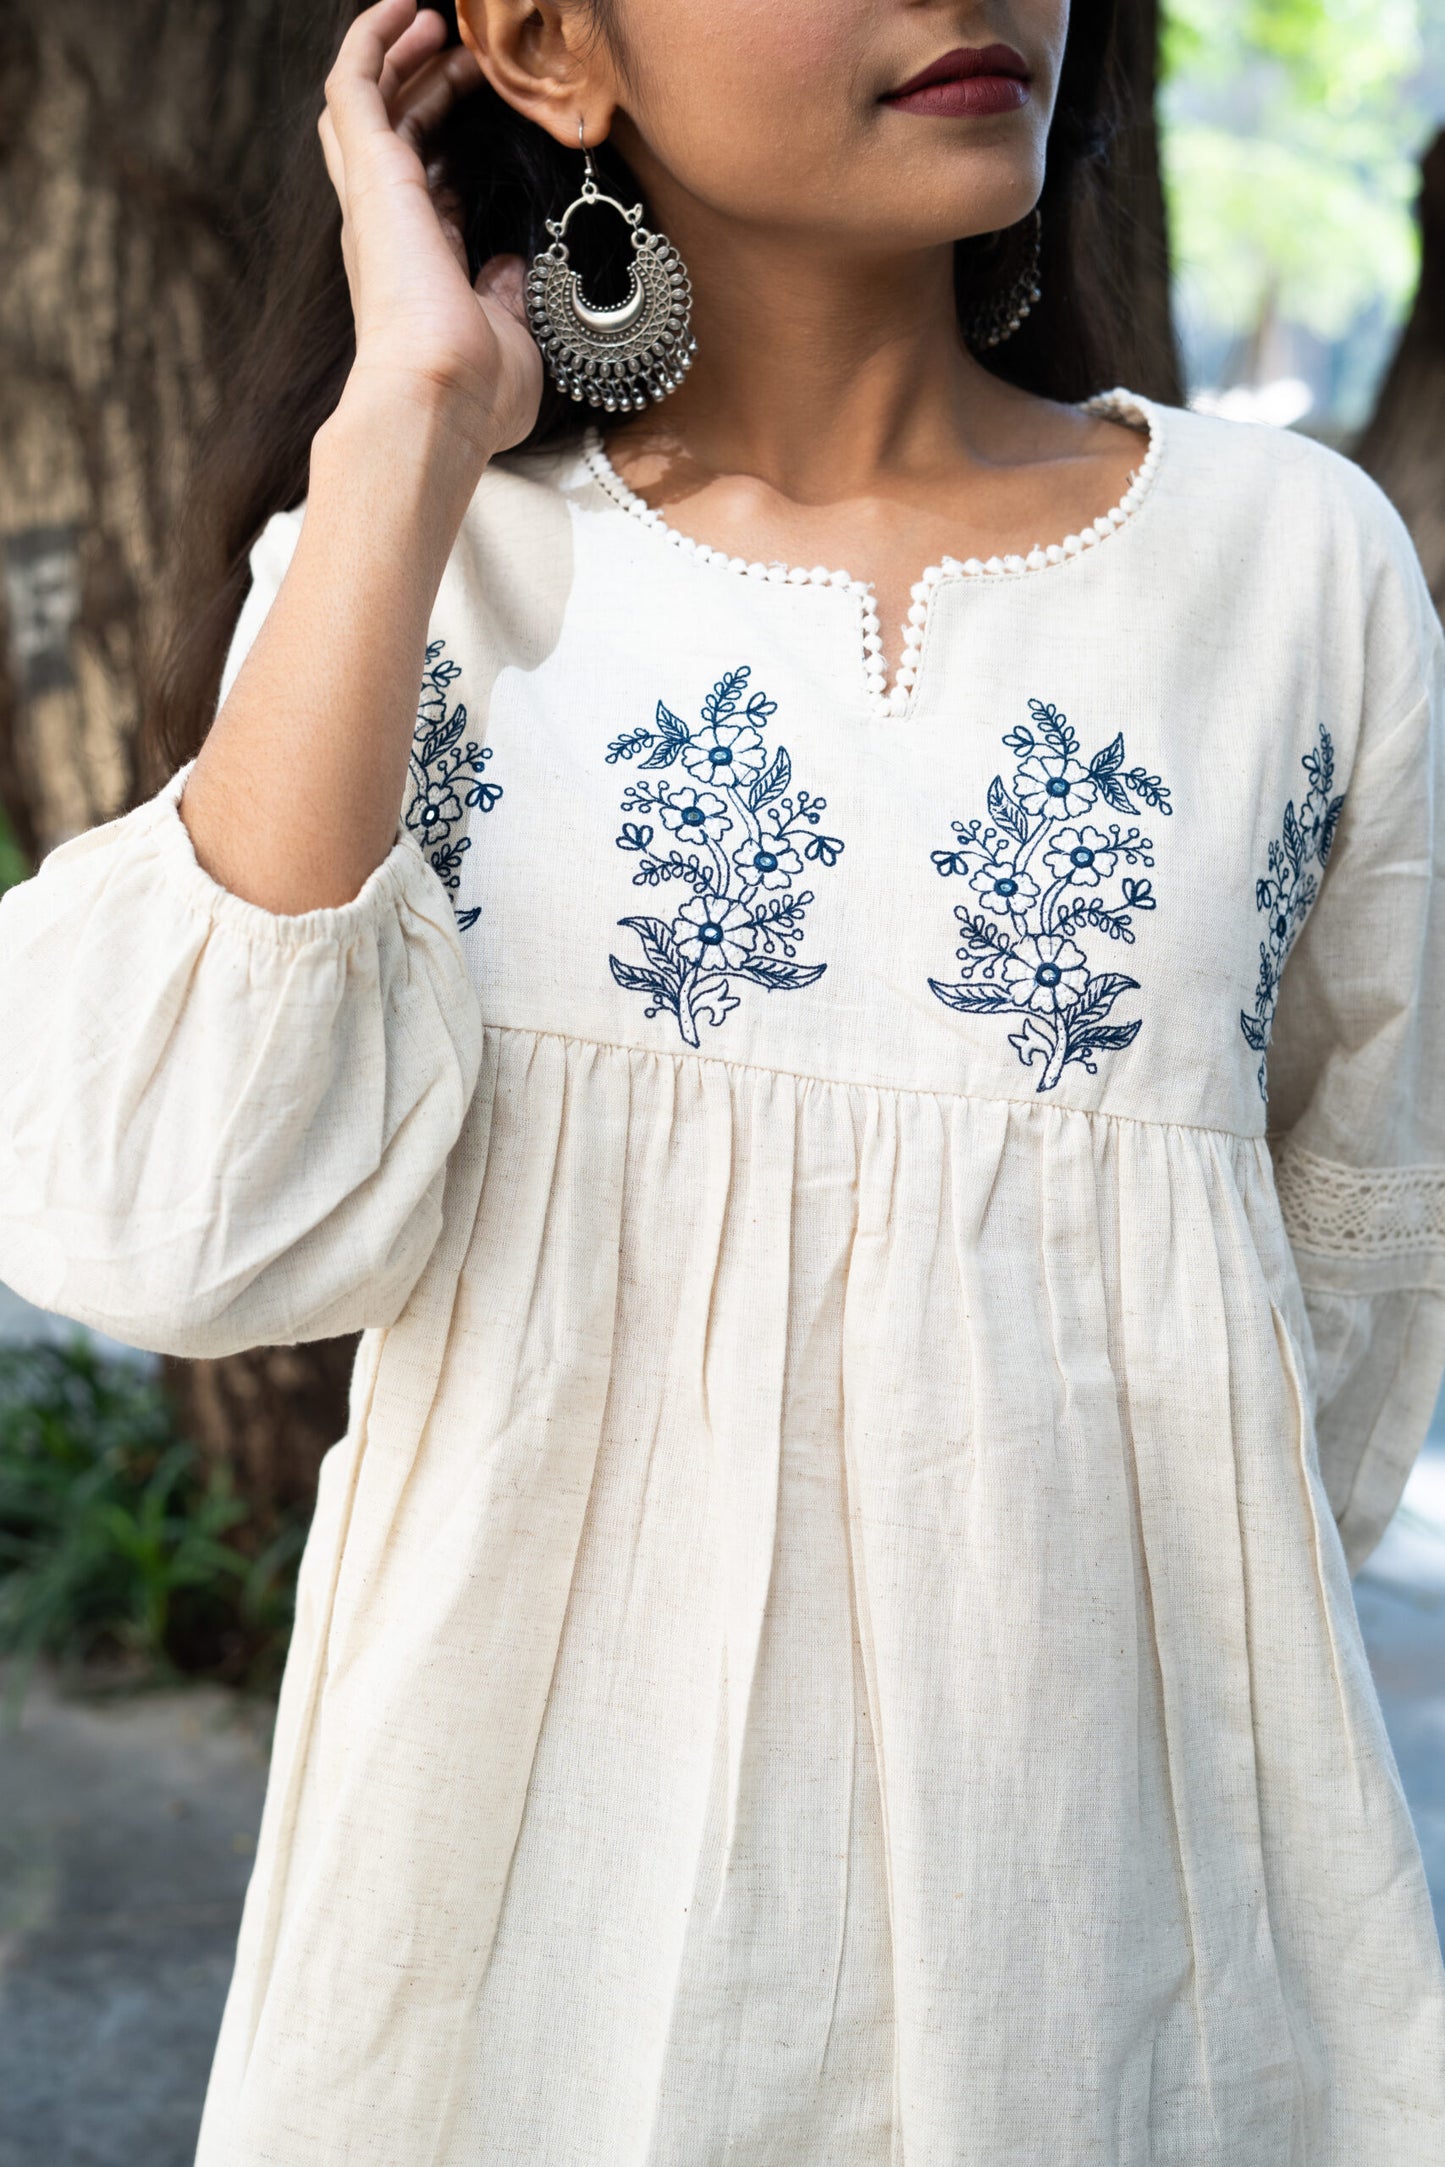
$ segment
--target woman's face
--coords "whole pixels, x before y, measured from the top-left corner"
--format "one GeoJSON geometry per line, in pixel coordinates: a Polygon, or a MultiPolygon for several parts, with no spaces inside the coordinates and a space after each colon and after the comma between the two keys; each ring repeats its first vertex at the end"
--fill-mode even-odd
{"type": "MultiPolygon", "coordinates": [[[[599,37],[588,34],[585,7],[554,15],[575,73],[556,82],[553,109],[523,106],[564,142],[576,142],[576,114],[585,114],[591,140],[608,131],[651,198],[659,224],[685,219],[687,200],[761,231],[798,234],[851,255],[922,248],[1015,223],[1037,200],[1069,18],[1069,0],[605,0],[599,37]],[[944,80],[905,97],[904,87],[943,61],[944,80]]],[[[506,53],[494,44],[493,81],[520,104],[506,53]]],[[[492,0],[463,0],[469,22],[500,19],[492,0]]]]}

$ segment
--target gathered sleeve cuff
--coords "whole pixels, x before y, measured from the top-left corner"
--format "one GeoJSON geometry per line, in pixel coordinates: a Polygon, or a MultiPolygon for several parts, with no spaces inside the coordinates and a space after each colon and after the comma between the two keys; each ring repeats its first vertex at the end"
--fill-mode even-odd
{"type": "Polygon", "coordinates": [[[144,1349],[200,1358],[393,1323],[421,1273],[441,1231],[444,1175],[479,1073],[483,1027],[447,894],[405,829],[355,897],[339,907],[276,915],[222,887],[200,866],[178,809],[189,766],[143,806],[52,851],[37,874],[0,899],[0,1277],[28,1299],[144,1349]]]}

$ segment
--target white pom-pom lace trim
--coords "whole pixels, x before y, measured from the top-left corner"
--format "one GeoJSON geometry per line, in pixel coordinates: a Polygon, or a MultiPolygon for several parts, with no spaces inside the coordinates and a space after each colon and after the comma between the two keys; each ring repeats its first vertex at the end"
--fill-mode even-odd
{"type": "Polygon", "coordinates": [[[623,481],[610,462],[597,424],[586,429],[582,456],[591,475],[614,503],[692,560],[733,574],[780,584],[846,589],[856,600],[859,611],[861,663],[868,704],[879,718],[904,718],[911,710],[933,596],[941,585],[958,579],[1007,579],[1047,572],[1084,556],[1124,528],[1153,484],[1164,449],[1160,410],[1150,401],[1120,386],[1082,402],[1082,411],[1131,417],[1147,425],[1149,446],[1120,501],[1081,531],[1050,545],[1036,544],[1028,553],[960,560],[949,555],[925,569],[910,590],[910,607],[902,631],[901,655],[891,684],[887,677],[874,587],[843,569],[791,566],[779,561],[757,561],[710,546],[680,532],[623,481]]]}

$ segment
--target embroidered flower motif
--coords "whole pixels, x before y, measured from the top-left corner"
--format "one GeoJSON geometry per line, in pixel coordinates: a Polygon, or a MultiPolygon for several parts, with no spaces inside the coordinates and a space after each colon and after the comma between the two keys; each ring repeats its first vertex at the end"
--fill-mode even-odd
{"type": "Polygon", "coordinates": [[[692,891],[673,917],[631,916],[618,921],[639,938],[643,962],[608,957],[617,984],[647,995],[646,1016],[671,1013],[686,1044],[697,1046],[702,1021],[718,1026],[738,1004],[738,980],[773,990],[795,990],[814,983],[827,966],[795,961],[813,891],[793,888],[806,860],[832,866],[843,849],[842,840],[818,828],[827,800],[792,786],[791,761],[783,745],[769,756],[762,732],[777,707],[760,691],[749,691],[750,668],[743,666],[726,672],[707,696],[696,733],[659,701],[654,726],[637,728],[611,742],[607,763],[636,758],[642,771],[681,767],[706,788],[665,780],[632,782],[624,792],[617,847],[638,857],[634,885],[654,888],[679,880],[692,891]],[[655,851],[652,813],[679,847],[655,851]],[[738,836],[730,852],[723,849],[722,836],[738,836]]]}
{"type": "Polygon", "coordinates": [[[732,854],[732,862],[744,879],[756,881],[759,886],[767,890],[785,888],[802,869],[802,860],[783,829],[774,821],[765,817],[761,823],[759,835],[750,838],[732,854]]]}
{"type": "Polygon", "coordinates": [[[1016,943],[1003,965],[1003,976],[1016,1005],[1055,1015],[1079,1001],[1086,992],[1089,974],[1086,956],[1077,945],[1059,936],[1026,936],[1016,943]]]}
{"type": "Polygon", "coordinates": [[[1053,878],[1065,877],[1075,886],[1095,887],[1113,874],[1117,854],[1106,834],[1093,826],[1081,825],[1059,829],[1044,851],[1044,861],[1053,878]]]}
{"type": "Polygon", "coordinates": [[[1038,753],[1022,760],[1016,769],[1014,795],[1025,812],[1050,819],[1076,819],[1093,806],[1099,793],[1088,769],[1068,755],[1038,753]]]}
{"type": "Polygon", "coordinates": [[[1005,855],[991,857],[977,870],[970,875],[970,885],[979,896],[983,907],[1001,915],[1015,915],[1037,899],[1040,891],[1036,882],[1029,874],[1017,870],[1012,859],[1005,855]]]}
{"type": "Polygon", "coordinates": [[[679,950],[693,963],[712,963],[724,969],[737,969],[745,961],[753,945],[756,927],[748,911],[739,903],[711,894],[696,895],[681,907],[674,925],[679,950]]]}
{"type": "Polygon", "coordinates": [[[1260,945],[1260,966],[1253,1011],[1240,1011],[1240,1027],[1249,1046],[1261,1055],[1256,1074],[1261,1097],[1267,1102],[1267,1057],[1284,964],[1319,890],[1315,866],[1323,873],[1333,842],[1345,794],[1331,795],[1334,777],[1334,747],[1328,729],[1320,722],[1316,746],[1300,758],[1310,786],[1297,811],[1293,799],[1287,802],[1278,839],[1270,840],[1267,872],[1256,883],[1256,907],[1265,914],[1265,936],[1260,945]]]}
{"type": "Polygon", "coordinates": [[[751,781],[761,772],[765,759],[765,748],[757,729],[748,724],[719,721],[684,749],[682,759],[689,772],[710,782],[726,783],[751,781]]]}
{"type": "Polygon", "coordinates": [[[1103,802],[1121,813],[1138,813],[1136,799],[1166,817],[1174,811],[1165,784],[1140,766],[1125,770],[1122,733],[1084,764],[1075,730],[1053,704],[1029,700],[1033,728],[1020,724],[1001,740],[1016,755],[1012,792],[996,774],[987,795],[989,821],[953,822],[954,844],[931,855],[941,876],[964,875],[977,901],[954,908],[963,939],[956,952],[963,969],[959,982],[927,981],[941,1002],[960,1013],[1021,1015],[1024,1021],[1008,1038],[1025,1068],[1041,1062],[1037,1091],[1052,1089],[1072,1060],[1095,1075],[1097,1054],[1127,1047],[1140,1032],[1142,1018],[1114,1024],[1106,1020],[1120,994],[1139,985],[1123,972],[1093,971],[1081,940],[1086,928],[1117,941],[1134,942],[1132,912],[1157,907],[1150,879],[1121,873],[1118,904],[1107,904],[1100,891],[1120,866],[1153,866],[1153,841],[1136,827],[1084,825],[1079,815],[1103,802]]]}
{"type": "Polygon", "coordinates": [[[659,808],[664,825],[674,834],[716,841],[731,828],[732,822],[724,799],[714,791],[681,788],[675,792],[671,803],[659,808]]]}
{"type": "MultiPolygon", "coordinates": [[[[448,708],[448,692],[461,674],[459,664],[445,657],[445,642],[437,639],[427,646],[417,720],[409,756],[410,787],[404,820],[445,888],[455,900],[459,890],[462,859],[471,846],[471,835],[458,833],[468,807],[490,812],[503,794],[501,787],[483,778],[484,765],[492,756],[492,748],[464,738],[468,714],[462,702],[448,708]]],[[[475,924],[480,910],[474,907],[456,911],[460,931],[475,924]]]]}

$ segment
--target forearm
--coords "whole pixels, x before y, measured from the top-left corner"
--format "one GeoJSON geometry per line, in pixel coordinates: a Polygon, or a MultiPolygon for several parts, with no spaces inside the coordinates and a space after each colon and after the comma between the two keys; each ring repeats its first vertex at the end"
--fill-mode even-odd
{"type": "Polygon", "coordinates": [[[292,564],[188,778],[180,809],[200,863],[221,885],[270,911],[291,914],[350,901],[392,846],[402,800],[430,613],[458,527],[485,464],[485,452],[438,400],[358,387],[355,377],[336,413],[314,439],[306,514],[292,564]]]}

